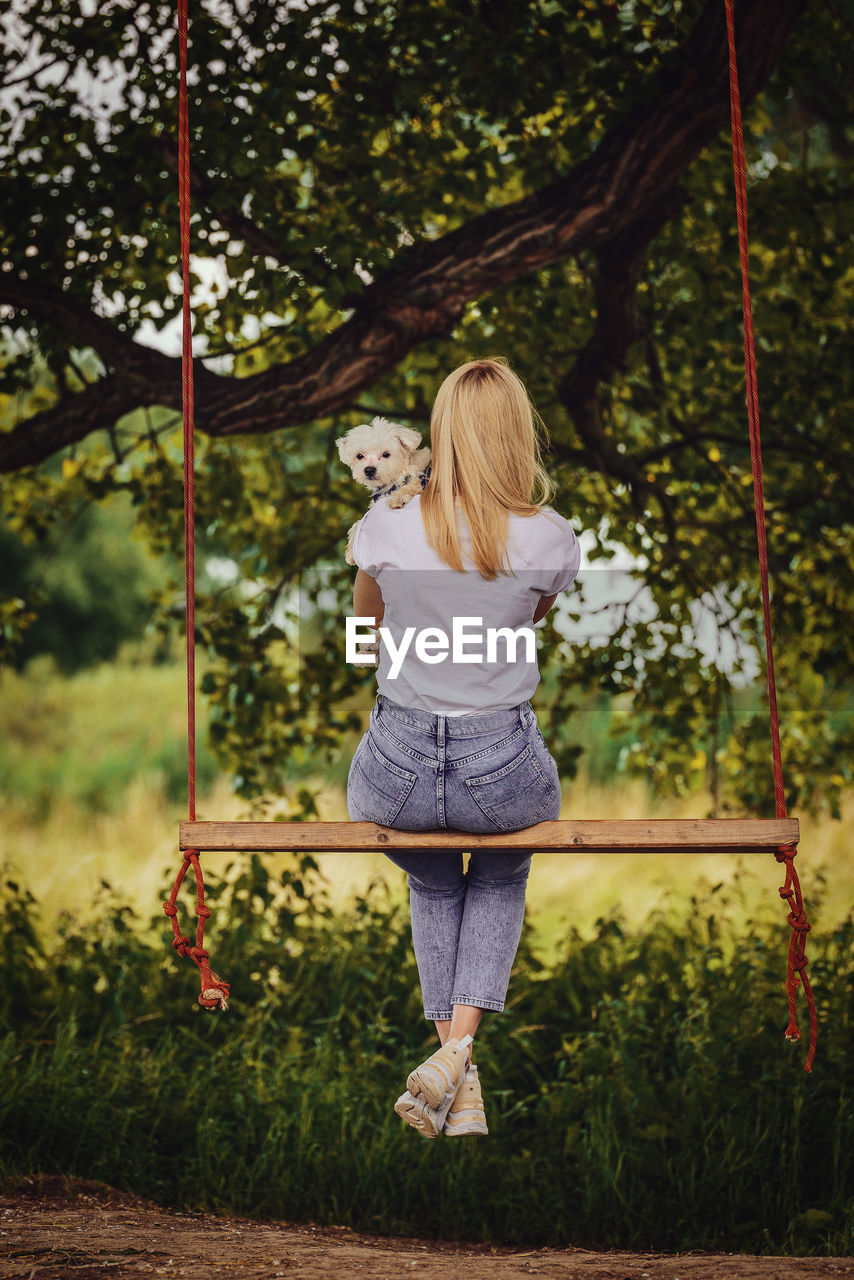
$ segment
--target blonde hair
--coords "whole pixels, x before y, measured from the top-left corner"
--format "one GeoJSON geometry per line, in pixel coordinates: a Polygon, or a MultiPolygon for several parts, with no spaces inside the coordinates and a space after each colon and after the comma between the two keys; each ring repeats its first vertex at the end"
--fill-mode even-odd
{"type": "Polygon", "coordinates": [[[430,423],[432,455],[432,475],[420,498],[426,539],[442,561],[460,572],[464,569],[457,523],[458,508],[464,513],[471,536],[471,559],[484,579],[494,579],[511,568],[506,563],[510,513],[528,517],[538,513],[556,489],[542,464],[538,429],[546,429],[530,400],[524,385],[503,357],[467,361],[451,373],[441,385],[434,401],[430,423]]]}

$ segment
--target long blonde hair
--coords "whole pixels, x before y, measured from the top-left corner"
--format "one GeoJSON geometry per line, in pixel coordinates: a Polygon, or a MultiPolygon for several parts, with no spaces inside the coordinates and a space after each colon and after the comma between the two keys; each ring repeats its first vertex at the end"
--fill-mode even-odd
{"type": "Polygon", "coordinates": [[[456,513],[461,508],[471,535],[471,558],[483,578],[494,579],[505,571],[510,513],[527,517],[537,514],[556,490],[542,463],[538,427],[545,433],[544,425],[532,404],[525,387],[503,357],[467,361],[451,373],[441,385],[434,401],[430,423],[432,455],[432,475],[420,499],[426,538],[441,560],[456,570],[464,570],[456,513]]]}

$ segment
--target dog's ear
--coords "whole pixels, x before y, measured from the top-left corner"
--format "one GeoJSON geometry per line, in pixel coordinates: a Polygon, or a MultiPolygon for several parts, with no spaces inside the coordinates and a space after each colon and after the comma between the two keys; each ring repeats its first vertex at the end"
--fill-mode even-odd
{"type": "Polygon", "coordinates": [[[350,450],[347,443],[347,436],[346,435],[336,439],[335,443],[338,449],[339,456],[341,460],[346,465],[350,465],[350,450]]]}
{"type": "Polygon", "coordinates": [[[421,434],[414,429],[408,427],[396,426],[394,430],[394,434],[403,448],[409,452],[413,452],[420,446],[421,440],[421,434]]]}

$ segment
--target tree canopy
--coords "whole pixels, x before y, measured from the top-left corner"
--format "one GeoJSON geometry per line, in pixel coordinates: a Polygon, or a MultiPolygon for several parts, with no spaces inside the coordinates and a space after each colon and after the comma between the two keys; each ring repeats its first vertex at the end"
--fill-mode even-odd
{"type": "MultiPolygon", "coordinates": [[[[629,762],[666,788],[686,789],[706,777],[718,802],[770,808],[766,712],[731,713],[732,689],[756,667],[758,587],[745,416],[723,0],[513,0],[279,4],[191,3],[190,52],[198,519],[204,555],[239,566],[234,584],[203,583],[199,630],[212,655],[206,683],[217,710],[214,732],[246,795],[277,787],[289,751],[336,751],[367,674],[342,663],[341,631],[352,575],[341,563],[342,537],[364,500],[336,459],[334,437],[376,412],[426,431],[433,394],[449,369],[475,355],[505,354],[524,379],[549,430],[558,508],[592,536],[591,566],[607,568],[615,545],[631,554],[627,585],[644,598],[607,613],[601,635],[563,639],[547,619],[542,714],[565,770],[573,766],[571,707],[576,690],[591,687],[626,694],[642,734],[629,762]]],[[[177,179],[177,46],[172,5],[17,0],[2,35],[5,192],[0,300],[5,324],[0,452],[6,519],[22,535],[47,539],[78,505],[126,490],[155,548],[178,548],[180,532],[177,179]]],[[[851,367],[847,358],[852,288],[852,13],[842,0],[739,0],[736,21],[750,179],[751,259],[787,784],[793,801],[834,796],[850,777],[851,563],[851,367]]],[[[9,633],[28,612],[18,595],[3,607],[9,633]]]]}

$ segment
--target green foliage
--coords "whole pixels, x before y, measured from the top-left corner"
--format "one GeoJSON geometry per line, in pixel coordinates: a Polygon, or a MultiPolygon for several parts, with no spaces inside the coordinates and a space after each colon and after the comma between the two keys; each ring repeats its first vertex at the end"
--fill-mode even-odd
{"type": "Polygon", "coordinates": [[[49,654],[63,672],[69,673],[113,658],[125,641],[140,638],[154,615],[153,592],[167,577],[166,563],[158,563],[132,535],[134,518],[128,502],[115,500],[102,506],[81,504],[43,543],[33,539],[32,527],[16,532],[10,523],[0,520],[0,591],[11,600],[20,600],[32,614],[16,633],[10,632],[0,657],[19,669],[35,656],[49,654]]]}
{"type": "MultiPolygon", "coordinates": [[[[708,790],[713,808],[770,812],[769,751],[765,716],[731,717],[740,686],[761,664],[755,540],[741,373],[740,292],[728,139],[720,139],[682,176],[683,199],[638,266],[639,338],[599,397],[599,439],[582,439],[560,386],[594,324],[598,258],[590,252],[482,294],[452,330],[419,348],[338,415],[291,431],[200,444],[198,460],[199,638],[206,649],[213,746],[247,800],[280,791],[288,760],[307,770],[336,769],[368,697],[369,673],[346,668],[340,631],[351,585],[340,559],[346,529],[364,503],[335,456],[334,437],[377,411],[426,429],[432,399],[445,374],[464,359],[503,352],[524,378],[551,433],[558,509],[594,537],[593,570],[610,564],[614,544],[630,552],[632,589],[646,588],[646,609],[618,612],[600,640],[562,642],[551,617],[543,626],[543,728],[568,776],[579,762],[572,708],[582,691],[616,693],[631,711],[633,748],[620,758],[667,794],[708,790]],[[205,572],[217,558],[236,569],[230,587],[205,572]],[[297,602],[299,588],[319,606],[311,621],[297,602]]],[[[428,240],[464,230],[472,218],[572,173],[615,123],[630,121],[651,101],[702,7],[698,0],[560,3],[364,5],[351,0],[329,8],[253,8],[225,19],[215,7],[199,6],[191,27],[195,267],[216,267],[217,283],[195,308],[195,341],[211,369],[241,378],[299,359],[352,317],[366,278],[393,274],[428,240]],[[258,249],[257,235],[273,243],[277,258],[258,249]]],[[[851,420],[854,386],[846,348],[852,293],[851,38],[839,6],[819,5],[795,28],[777,72],[745,115],[754,298],[784,763],[790,803],[838,810],[854,747],[848,688],[852,666],[851,420]]],[[[176,319],[175,43],[170,8],[24,2],[15,7],[19,31],[38,39],[42,56],[93,69],[109,64],[125,89],[103,114],[79,98],[80,77],[21,79],[5,165],[4,242],[10,270],[33,282],[49,282],[86,310],[100,297],[122,334],[150,336],[176,319]]],[[[177,557],[181,544],[180,450],[173,413],[140,410],[63,460],[62,475],[43,467],[3,481],[3,507],[14,530],[57,542],[79,506],[126,492],[154,551],[177,557]]],[[[36,308],[19,312],[2,361],[0,416],[6,430],[103,375],[79,333],[42,320],[36,308]]],[[[36,636],[37,595],[18,586],[0,604],[2,634],[36,636]]],[[[176,571],[159,596],[161,626],[180,628],[180,578],[176,571]]],[[[14,70],[16,41],[1,34],[2,54],[14,70]]]]}
{"type": "Polygon", "coordinates": [[[697,896],[687,919],[660,910],[634,935],[613,914],[598,921],[595,938],[568,937],[564,955],[547,971],[534,958],[525,933],[506,1013],[485,1023],[479,1055],[491,1133],[486,1143],[427,1142],[402,1125],[391,1109],[407,1072],[429,1049],[405,913],[372,890],[339,915],[330,913],[308,860],[296,872],[270,882],[257,856],[233,864],[224,880],[209,879],[214,915],[207,928],[218,969],[232,980],[234,999],[226,1015],[205,1015],[195,1002],[196,970],[168,959],[166,920],[143,925],[107,888],[97,926],[82,934],[71,923],[47,946],[38,942],[31,894],[6,883],[0,1053],[6,1083],[0,1103],[0,1166],[5,1176],[38,1170],[94,1177],[180,1207],[348,1225],[380,1232],[485,1240],[513,1244],[834,1254],[852,1251],[852,1149],[850,1014],[854,989],[854,920],[812,941],[810,969],[817,993],[821,1031],[815,1072],[802,1073],[803,1047],[785,1043],[785,938],[756,924],[735,937],[726,924],[729,905],[719,886],[697,896]]]}
{"type": "MultiPolygon", "coordinates": [[[[276,360],[296,354],[327,331],[330,318],[347,310],[361,270],[376,273],[397,255],[404,227],[414,239],[459,225],[503,193],[522,195],[583,159],[631,101],[639,101],[700,7],[697,0],[623,6],[603,21],[595,6],[542,5],[536,0],[503,8],[497,23],[486,5],[466,8],[430,3],[376,8],[347,0],[332,10],[248,11],[245,16],[200,6],[193,13],[190,56],[201,77],[190,98],[194,159],[213,207],[233,206],[236,193],[251,192],[252,219],[262,234],[287,241],[287,267],[271,271],[248,244],[230,243],[219,226],[195,225],[194,246],[227,255],[229,276],[242,284],[197,310],[200,327],[217,351],[239,339],[251,289],[254,315],[272,314],[281,320],[263,346],[276,360]]],[[[177,186],[168,160],[175,132],[174,39],[174,13],[162,2],[142,10],[113,5],[94,20],[86,5],[22,2],[17,7],[17,34],[38,34],[41,54],[91,67],[108,59],[125,91],[112,102],[106,131],[71,77],[47,91],[40,86],[6,102],[18,105],[14,153],[7,171],[9,262],[32,273],[50,272],[88,306],[96,286],[117,303],[124,325],[133,332],[144,317],[163,328],[181,304],[177,294],[163,294],[162,267],[176,260],[177,186]]],[[[54,366],[75,343],[55,331],[39,336],[54,366]]],[[[17,44],[10,34],[1,51],[12,64],[17,44]]]]}

